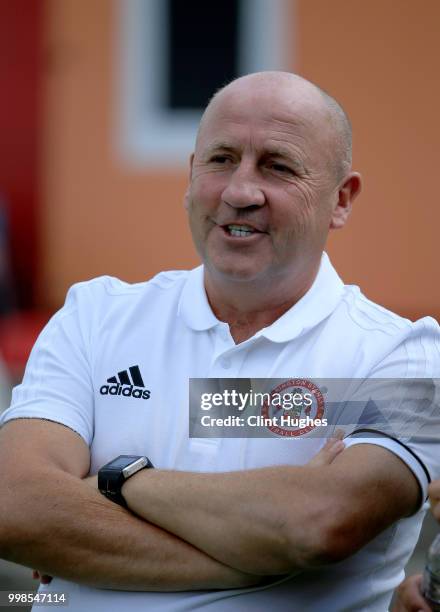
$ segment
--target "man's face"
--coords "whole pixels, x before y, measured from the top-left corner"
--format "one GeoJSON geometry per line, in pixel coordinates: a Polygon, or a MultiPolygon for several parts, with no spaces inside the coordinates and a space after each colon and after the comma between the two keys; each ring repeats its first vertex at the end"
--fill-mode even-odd
{"type": "Polygon", "coordinates": [[[317,262],[324,247],[338,195],[338,187],[329,155],[332,131],[326,112],[306,93],[281,92],[267,87],[223,92],[208,111],[200,131],[192,164],[191,178],[186,201],[194,243],[211,277],[218,276],[239,281],[270,280],[276,277],[292,278],[303,268],[317,262]]]}

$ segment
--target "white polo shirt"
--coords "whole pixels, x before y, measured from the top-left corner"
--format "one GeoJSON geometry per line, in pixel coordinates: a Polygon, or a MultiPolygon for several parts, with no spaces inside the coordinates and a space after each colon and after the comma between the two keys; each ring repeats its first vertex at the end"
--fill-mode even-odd
{"type": "MultiPolygon", "coordinates": [[[[0,424],[19,417],[42,418],[60,422],[78,432],[90,447],[92,472],[119,454],[148,455],[157,468],[194,471],[219,472],[285,464],[302,465],[312,458],[323,444],[322,438],[188,438],[188,378],[368,378],[436,378],[440,372],[440,331],[435,320],[428,318],[412,323],[367,300],[354,285],[345,287],[324,253],[317,279],[304,297],[273,324],[236,346],[226,324],[217,320],[210,307],[203,287],[203,267],[187,271],[164,272],[145,283],[131,285],[107,276],[72,286],[63,307],[47,324],[31,353],[22,384],[13,390],[12,406],[1,415],[0,424]]],[[[386,611],[393,590],[403,577],[402,570],[416,544],[423,516],[423,509],[411,517],[397,522],[345,562],[283,580],[268,587],[221,591],[166,593],[132,593],[94,589],[55,578],[44,590],[70,592],[69,611],[148,610],[172,612],[197,609],[219,612],[234,610],[307,610],[311,612],[353,610],[386,611]]],[[[404,446],[382,435],[369,441],[386,447],[400,456],[417,477],[425,497],[429,479],[440,478],[440,451],[435,436],[421,438],[404,446]]],[[[350,445],[367,441],[359,437],[346,442],[350,445]]]]}

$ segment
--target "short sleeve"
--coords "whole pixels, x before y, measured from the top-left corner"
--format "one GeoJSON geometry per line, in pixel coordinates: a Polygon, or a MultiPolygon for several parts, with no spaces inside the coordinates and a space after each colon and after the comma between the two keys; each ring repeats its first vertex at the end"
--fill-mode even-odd
{"type": "Polygon", "coordinates": [[[359,423],[345,440],[347,447],[364,443],[375,444],[388,449],[400,458],[412,472],[418,481],[425,501],[429,484],[433,480],[440,478],[440,338],[439,325],[432,319],[426,318],[415,323],[408,338],[393,351],[371,373],[372,377],[359,387],[365,401],[366,408],[359,423]],[[370,401],[373,394],[375,401],[370,401]]]}
{"type": "Polygon", "coordinates": [[[90,364],[90,323],[89,318],[91,309],[85,297],[88,292],[87,283],[81,283],[69,289],[64,307],[52,317],[38,338],[31,352],[25,371],[22,383],[13,390],[11,406],[0,415],[0,426],[13,419],[24,418],[37,418],[50,420],[67,426],[82,436],[89,446],[93,438],[94,420],[93,389],[90,364]]]}
{"type": "Polygon", "coordinates": [[[427,498],[428,492],[428,487],[432,479],[428,466],[434,464],[438,464],[438,455],[440,450],[438,445],[432,445],[429,440],[423,441],[417,445],[412,444],[410,446],[399,441],[377,432],[365,432],[360,431],[351,435],[344,440],[346,448],[360,444],[373,444],[387,449],[401,459],[411,471],[417,480],[421,491],[421,507],[427,498]]]}

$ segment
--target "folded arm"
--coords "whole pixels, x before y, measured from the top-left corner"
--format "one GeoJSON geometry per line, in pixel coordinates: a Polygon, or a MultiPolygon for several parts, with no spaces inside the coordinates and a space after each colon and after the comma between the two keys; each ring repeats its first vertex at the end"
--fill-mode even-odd
{"type": "Polygon", "coordinates": [[[31,567],[36,567],[43,573],[98,587],[127,590],[164,591],[238,588],[258,583],[262,579],[231,568],[212,558],[189,543],[139,518],[103,497],[100,493],[81,480],[89,471],[90,456],[89,450],[81,437],[62,425],[37,419],[19,419],[6,424],[0,432],[0,488],[2,492],[0,506],[0,557],[31,567]]]}
{"type": "Polygon", "coordinates": [[[256,574],[280,574],[342,560],[359,549],[395,521],[412,513],[418,506],[420,493],[418,483],[409,468],[390,451],[375,445],[363,444],[344,450],[332,463],[320,467],[308,466],[299,467],[283,466],[236,472],[205,474],[155,470],[143,470],[127,481],[121,489],[130,509],[143,518],[177,535],[221,562],[245,572],[256,574]]]}

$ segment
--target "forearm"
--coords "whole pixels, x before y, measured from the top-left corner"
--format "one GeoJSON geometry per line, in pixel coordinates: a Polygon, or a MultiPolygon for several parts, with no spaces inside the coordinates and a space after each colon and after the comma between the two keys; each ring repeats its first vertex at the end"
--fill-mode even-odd
{"type": "MultiPolygon", "coordinates": [[[[174,533],[222,562],[245,571],[268,575],[290,573],[305,567],[301,541],[298,537],[296,560],[289,548],[287,513],[289,489],[293,486],[292,475],[298,486],[301,469],[284,466],[239,472],[207,474],[153,470],[145,470],[127,481],[121,490],[130,509],[141,517],[174,533]]],[[[313,520],[311,507],[309,520],[313,520]]]]}
{"type": "Polygon", "coordinates": [[[320,466],[282,466],[236,472],[208,474],[143,470],[123,484],[122,492],[131,510],[151,522],[177,535],[221,562],[245,572],[264,575],[284,574],[342,560],[357,551],[395,521],[410,514],[417,508],[420,492],[416,479],[400,459],[385,449],[365,444],[342,452],[331,464],[320,466]]]}
{"type": "Polygon", "coordinates": [[[97,587],[127,590],[164,591],[243,587],[257,583],[259,579],[226,566],[173,535],[154,525],[149,524],[108,500],[78,478],[54,469],[46,469],[4,492],[8,499],[2,529],[2,557],[32,567],[37,567],[41,572],[97,587]]]}

